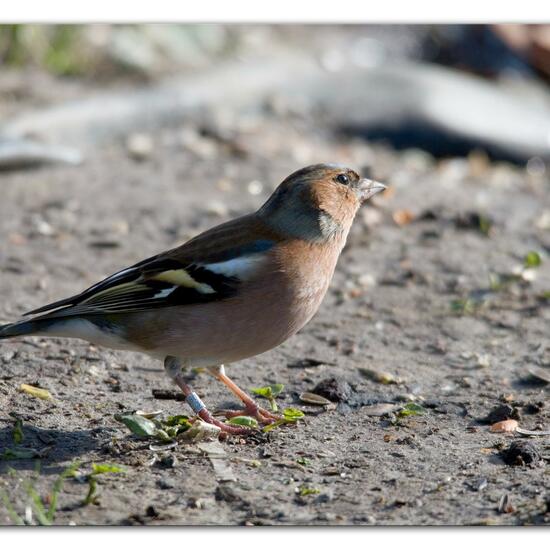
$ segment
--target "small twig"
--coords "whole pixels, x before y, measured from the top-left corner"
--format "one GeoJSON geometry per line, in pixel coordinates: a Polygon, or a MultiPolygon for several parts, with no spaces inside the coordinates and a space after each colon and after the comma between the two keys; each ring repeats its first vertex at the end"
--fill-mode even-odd
{"type": "Polygon", "coordinates": [[[152,389],[152,394],[156,399],[167,400],[185,401],[185,397],[182,392],[174,390],[158,389],[152,389]]]}

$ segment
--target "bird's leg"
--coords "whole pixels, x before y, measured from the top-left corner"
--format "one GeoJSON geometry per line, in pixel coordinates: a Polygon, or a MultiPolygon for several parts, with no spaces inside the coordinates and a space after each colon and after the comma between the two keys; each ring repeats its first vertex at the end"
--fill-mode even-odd
{"type": "Polygon", "coordinates": [[[165,372],[169,377],[182,391],[185,396],[187,404],[189,405],[195,414],[205,422],[219,427],[224,432],[229,434],[240,435],[250,434],[252,430],[248,428],[228,425],[214,418],[210,412],[206,408],[203,402],[199,397],[185,381],[182,372],[182,365],[180,360],[171,356],[167,356],[164,361],[165,372]]]}
{"type": "Polygon", "coordinates": [[[226,386],[237,397],[244,403],[245,409],[241,411],[223,411],[226,417],[229,418],[242,415],[251,416],[263,424],[269,424],[281,418],[259,406],[251,397],[242,390],[227,376],[223,365],[207,367],[207,371],[226,386]]]}

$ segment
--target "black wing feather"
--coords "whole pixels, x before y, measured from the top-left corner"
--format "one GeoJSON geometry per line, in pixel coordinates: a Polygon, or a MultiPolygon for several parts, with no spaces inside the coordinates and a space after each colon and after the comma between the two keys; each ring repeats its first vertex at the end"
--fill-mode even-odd
{"type": "Polygon", "coordinates": [[[200,303],[227,298],[235,293],[239,279],[212,272],[203,266],[195,265],[185,265],[175,260],[166,258],[158,260],[154,257],[130,268],[120,271],[87,289],[80,294],[39,308],[26,314],[31,315],[45,313],[44,317],[63,317],[94,313],[119,313],[154,308],[200,303]],[[195,288],[153,278],[167,271],[178,271],[184,270],[196,283],[209,285],[212,289],[212,293],[205,293],[195,288]]]}

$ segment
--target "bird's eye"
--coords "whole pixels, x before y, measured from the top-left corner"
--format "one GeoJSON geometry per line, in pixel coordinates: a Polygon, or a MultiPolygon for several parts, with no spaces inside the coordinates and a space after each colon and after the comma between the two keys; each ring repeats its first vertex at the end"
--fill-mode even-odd
{"type": "Polygon", "coordinates": [[[349,177],[345,174],[340,174],[336,177],[336,181],[344,185],[348,185],[349,183],[349,177]]]}

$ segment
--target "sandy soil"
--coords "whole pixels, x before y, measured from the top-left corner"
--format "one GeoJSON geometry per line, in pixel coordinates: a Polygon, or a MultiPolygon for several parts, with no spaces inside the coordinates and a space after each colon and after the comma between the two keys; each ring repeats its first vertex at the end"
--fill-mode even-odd
{"type": "MultiPolygon", "coordinates": [[[[98,150],[80,167],[54,167],[0,174],[0,322],[12,320],[25,311],[79,291],[116,270],[176,244],[213,225],[258,207],[276,184],[292,170],[316,161],[349,162],[391,185],[391,191],[360,211],[330,290],[317,316],[303,331],[276,350],[229,367],[230,374],[244,389],[276,382],[286,385],[279,404],[303,408],[306,420],[250,441],[234,438],[222,444],[235,481],[218,481],[209,458],[194,445],[183,442],[170,451],[153,451],[113,418],[121,410],[162,410],[170,414],[189,412],[180,401],[154,399],[152,389],[172,389],[159,364],[142,355],[98,349],[79,341],[27,338],[0,344],[0,449],[12,448],[15,417],[23,419],[23,446],[43,450],[42,460],[0,460],[2,485],[20,516],[30,502],[25,485],[30,480],[44,498],[63,469],[76,460],[86,472],[93,462],[124,465],[127,473],[98,476],[97,503],[83,506],[89,484],[77,479],[67,479],[59,498],[55,524],[406,524],[539,524],[550,522],[549,436],[528,438],[491,432],[484,418],[501,405],[509,408],[495,418],[516,417],[523,429],[550,429],[547,385],[529,376],[528,368],[537,367],[550,374],[549,316],[550,264],[544,255],[549,249],[550,203],[546,174],[488,162],[482,156],[437,162],[419,151],[392,152],[389,148],[333,139],[291,115],[249,121],[229,141],[197,136],[193,127],[152,134],[152,152],[143,162],[132,159],[123,143],[98,150]],[[335,410],[301,404],[298,395],[329,379],[336,379],[335,410]],[[543,253],[534,281],[505,279],[532,249],[543,253]],[[23,382],[48,389],[55,399],[43,401],[18,391],[23,382]],[[518,440],[529,445],[515,465],[505,463],[507,449],[518,440]],[[365,368],[392,374],[395,384],[383,384],[361,373],[365,368]],[[422,405],[424,414],[400,417],[398,409],[410,401],[422,405]],[[395,404],[394,411],[378,417],[381,402],[395,404]]],[[[211,378],[199,372],[194,379],[195,389],[211,408],[233,404],[231,396],[211,378]]],[[[14,522],[0,504],[0,524],[14,522]]]]}

